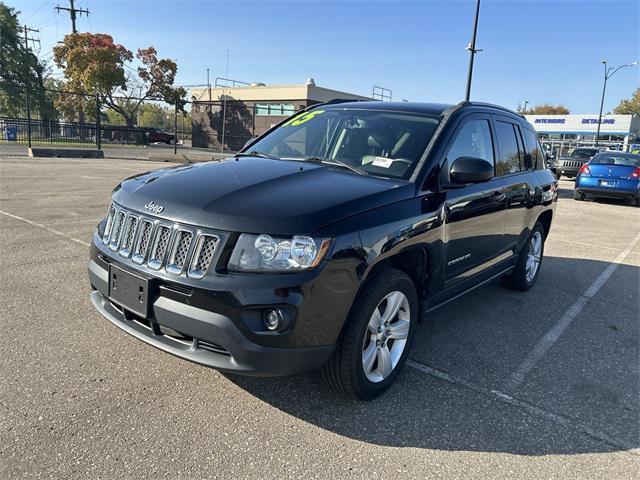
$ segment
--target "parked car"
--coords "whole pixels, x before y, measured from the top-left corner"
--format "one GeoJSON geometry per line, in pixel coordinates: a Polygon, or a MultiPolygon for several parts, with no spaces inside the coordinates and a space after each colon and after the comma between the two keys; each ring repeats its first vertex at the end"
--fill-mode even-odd
{"type": "Polygon", "coordinates": [[[566,156],[560,157],[557,163],[557,177],[560,179],[563,175],[572,178],[577,176],[579,169],[599,152],[599,148],[583,147],[579,147],[571,149],[566,156]]]}
{"type": "Polygon", "coordinates": [[[233,158],[149,172],[126,179],[113,190],[111,207],[93,235],[88,269],[94,307],[113,324],[142,341],[187,360],[229,372],[251,375],[285,375],[321,367],[326,381],[340,391],[360,399],[372,399],[390,386],[401,370],[423,315],[489,280],[501,277],[507,286],[524,291],[535,285],[557,200],[557,180],[547,168],[533,127],[520,115],[498,106],[466,102],[456,105],[377,102],[330,102],[303,110],[266,132],[233,158]]]}
{"type": "Polygon", "coordinates": [[[640,155],[613,151],[607,151],[596,155],[586,164],[582,166],[575,181],[574,200],[584,200],[587,196],[623,199],[632,200],[636,207],[640,207],[640,155]]]}
{"type": "Polygon", "coordinates": [[[148,143],[165,143],[171,145],[175,144],[175,136],[172,134],[157,130],[152,130],[147,133],[148,143]]]}

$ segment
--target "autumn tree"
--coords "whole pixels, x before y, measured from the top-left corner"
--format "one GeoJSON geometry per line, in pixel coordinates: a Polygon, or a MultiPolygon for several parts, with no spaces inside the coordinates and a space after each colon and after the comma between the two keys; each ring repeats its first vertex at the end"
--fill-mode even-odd
{"type": "Polygon", "coordinates": [[[26,96],[26,91],[29,87],[32,104],[32,108],[43,118],[50,118],[54,112],[52,103],[47,97],[45,91],[45,83],[46,65],[40,62],[36,55],[25,47],[17,17],[19,12],[0,2],[0,116],[19,116],[25,114],[26,96]]]}
{"type": "Polygon", "coordinates": [[[544,104],[537,105],[527,110],[526,114],[535,115],[565,115],[571,113],[565,106],[561,105],[553,105],[546,103],[544,104]]]}
{"type": "Polygon", "coordinates": [[[153,99],[160,100],[183,109],[186,92],[183,88],[173,86],[178,65],[171,59],[158,59],[155,48],[138,49],[135,55],[122,45],[115,43],[112,37],[106,34],[76,33],[65,36],[63,43],[53,49],[55,63],[63,72],[66,79],[65,90],[69,92],[83,92],[88,95],[61,94],[58,100],[61,108],[69,115],[76,111],[95,111],[95,97],[101,105],[122,116],[126,125],[131,127],[135,125],[138,111],[145,100],[153,99]],[[128,65],[135,60],[139,63],[137,67],[128,65]]]}
{"type": "Polygon", "coordinates": [[[637,88],[631,97],[627,99],[623,99],[620,103],[614,110],[614,114],[633,114],[640,115],[640,88],[637,88]]]}

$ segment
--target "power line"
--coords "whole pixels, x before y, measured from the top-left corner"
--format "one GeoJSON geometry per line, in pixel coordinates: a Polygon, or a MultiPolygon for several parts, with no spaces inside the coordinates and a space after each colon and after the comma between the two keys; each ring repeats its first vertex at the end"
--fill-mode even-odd
{"type": "Polygon", "coordinates": [[[76,22],[76,14],[79,13],[82,17],[82,14],[86,14],[88,18],[90,13],[88,9],[76,8],[75,9],[74,0],[69,0],[70,7],[60,7],[59,5],[54,9],[58,11],[58,13],[62,10],[63,11],[69,11],[70,17],[72,24],[72,33],[77,33],[76,22]]]}
{"type": "Polygon", "coordinates": [[[30,52],[29,45],[29,41],[33,44],[37,43],[40,47],[40,40],[36,38],[30,37],[29,36],[30,33],[39,33],[39,30],[28,27],[25,25],[18,28],[24,33],[24,37],[22,40],[24,43],[24,47],[25,51],[30,52]]]}

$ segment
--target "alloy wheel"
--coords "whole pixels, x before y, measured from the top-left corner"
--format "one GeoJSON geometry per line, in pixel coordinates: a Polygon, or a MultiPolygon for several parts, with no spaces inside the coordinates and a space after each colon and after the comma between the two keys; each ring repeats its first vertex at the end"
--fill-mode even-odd
{"type": "Polygon", "coordinates": [[[362,348],[362,361],[364,372],[368,380],[375,383],[381,382],[391,374],[401,358],[406,346],[411,322],[409,302],[405,294],[399,291],[393,291],[386,295],[374,310],[369,322],[364,336],[362,348]]]}
{"type": "Polygon", "coordinates": [[[527,257],[525,273],[527,282],[531,282],[534,278],[538,270],[541,259],[542,245],[542,235],[540,231],[535,231],[529,243],[529,249],[527,257]]]}

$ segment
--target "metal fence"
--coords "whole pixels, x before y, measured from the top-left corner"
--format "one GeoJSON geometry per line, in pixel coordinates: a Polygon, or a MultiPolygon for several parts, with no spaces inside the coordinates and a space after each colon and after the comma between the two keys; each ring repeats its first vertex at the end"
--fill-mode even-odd
{"type": "Polygon", "coordinates": [[[0,143],[11,144],[24,143],[30,147],[41,145],[71,146],[76,145],[94,145],[99,150],[104,145],[146,145],[156,142],[175,144],[191,140],[191,120],[186,118],[186,113],[180,112],[173,106],[158,100],[129,97],[115,97],[116,102],[120,102],[127,115],[123,115],[107,105],[101,103],[98,97],[81,93],[47,89],[37,97],[25,90],[19,92],[21,98],[17,99],[10,115],[0,111],[0,143]]]}

